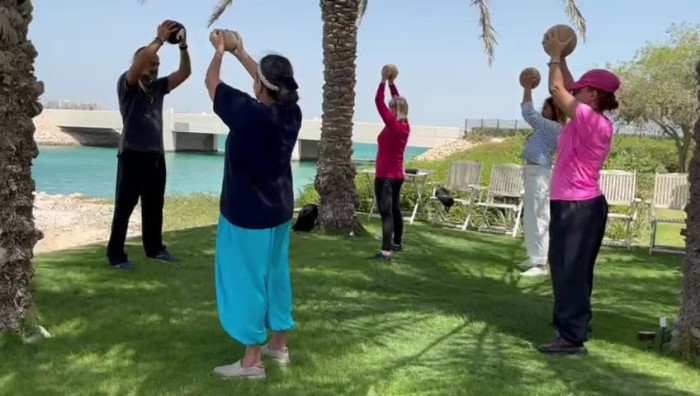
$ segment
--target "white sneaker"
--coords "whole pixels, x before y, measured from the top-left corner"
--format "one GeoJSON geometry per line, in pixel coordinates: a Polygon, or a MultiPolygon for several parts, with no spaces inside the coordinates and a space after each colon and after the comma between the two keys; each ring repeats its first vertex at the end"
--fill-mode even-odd
{"type": "Polygon", "coordinates": [[[519,264],[518,263],[518,267],[523,269],[525,270],[533,267],[534,266],[529,259],[527,259],[525,260],[519,264]]]}
{"type": "Polygon", "coordinates": [[[521,276],[526,277],[533,277],[544,276],[548,274],[548,270],[544,267],[540,266],[535,266],[521,273],[521,276]]]}
{"type": "Polygon", "coordinates": [[[232,364],[217,367],[213,370],[215,374],[219,375],[227,379],[265,379],[266,377],[264,366],[242,367],[240,360],[232,364]]]}
{"type": "Polygon", "coordinates": [[[280,364],[289,364],[290,362],[289,350],[286,348],[283,350],[278,350],[272,349],[267,345],[262,346],[262,355],[270,358],[280,364]]]}

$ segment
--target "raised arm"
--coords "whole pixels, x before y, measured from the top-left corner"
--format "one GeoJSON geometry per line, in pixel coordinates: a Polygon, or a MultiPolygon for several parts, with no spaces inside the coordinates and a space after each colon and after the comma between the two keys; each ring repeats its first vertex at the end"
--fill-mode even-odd
{"type": "Polygon", "coordinates": [[[544,117],[536,110],[532,101],[530,100],[521,104],[522,117],[534,130],[557,136],[562,129],[562,125],[555,121],[550,120],[544,117]]]}
{"type": "Polygon", "coordinates": [[[564,48],[569,43],[560,41],[553,31],[546,35],[543,40],[543,46],[545,50],[551,57],[549,63],[549,88],[550,92],[553,97],[556,106],[562,110],[569,119],[574,120],[576,115],[577,99],[567,89],[562,68],[562,58],[561,54],[564,48]]]}
{"type": "Polygon", "coordinates": [[[180,54],[180,62],[178,70],[172,73],[168,77],[168,91],[171,91],[181,85],[191,74],[191,67],[190,56],[188,51],[188,47],[185,36],[179,44],[180,54]]]}
{"type": "Polygon", "coordinates": [[[126,81],[129,86],[135,86],[139,80],[154,59],[157,53],[169,36],[176,29],[176,25],[173,21],[166,20],[158,26],[156,38],[150,43],[138,51],[134,56],[132,63],[127,72],[126,77],[126,81]]]}
{"type": "Polygon", "coordinates": [[[209,94],[210,99],[214,102],[216,91],[217,86],[222,82],[220,78],[220,73],[223,55],[223,51],[216,50],[208,68],[205,77],[205,85],[209,94]]]}
{"type": "Polygon", "coordinates": [[[378,87],[375,97],[375,103],[380,116],[386,126],[392,125],[398,122],[394,115],[387,106],[385,102],[385,89],[386,81],[382,80],[378,87]]]}
{"type": "Polygon", "coordinates": [[[238,32],[232,32],[236,37],[237,44],[236,48],[232,51],[233,55],[237,58],[254,81],[257,76],[258,63],[247,52],[244,47],[242,39],[238,32]]]}
{"type": "Polygon", "coordinates": [[[577,99],[566,88],[560,62],[556,59],[552,59],[549,64],[549,89],[556,106],[562,110],[569,119],[574,120],[576,115],[577,99]]]}
{"type": "Polygon", "coordinates": [[[574,80],[570,71],[565,57],[562,57],[560,61],[561,69],[564,82],[564,86],[567,88],[571,86],[574,82],[574,80]]]}
{"type": "Polygon", "coordinates": [[[533,102],[532,95],[532,88],[530,87],[525,87],[523,90],[523,99],[521,103],[525,104],[523,103],[533,102]]]}
{"type": "Polygon", "coordinates": [[[214,55],[207,70],[205,78],[205,84],[210,97],[213,103],[213,110],[219,117],[229,128],[232,133],[241,130],[246,130],[246,126],[249,119],[255,118],[255,114],[260,111],[264,106],[254,99],[248,94],[230,86],[223,82],[220,78],[220,74],[222,59],[225,52],[223,38],[221,37],[213,37],[214,32],[210,38],[215,49],[214,55]]]}
{"type": "Polygon", "coordinates": [[[395,85],[394,81],[389,81],[389,87],[392,98],[398,96],[400,96],[400,94],[398,90],[396,85],[395,85]]]}

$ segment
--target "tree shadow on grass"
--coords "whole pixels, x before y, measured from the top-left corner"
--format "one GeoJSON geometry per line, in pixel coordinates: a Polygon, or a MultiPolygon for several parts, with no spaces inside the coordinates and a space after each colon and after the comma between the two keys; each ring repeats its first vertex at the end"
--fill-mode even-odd
{"type": "MultiPolygon", "coordinates": [[[[461,247],[436,246],[429,243],[426,247],[410,244],[435,236],[436,230],[424,230],[430,235],[421,235],[420,231],[413,234],[413,240],[406,244],[413,254],[410,259],[398,260],[390,267],[375,264],[368,279],[345,277],[335,280],[335,288],[344,283],[346,290],[365,290],[379,294],[391,296],[391,301],[402,301],[389,306],[386,301],[371,301],[364,297],[366,306],[392,308],[398,311],[409,310],[440,311],[449,315],[466,315],[469,321],[487,322],[500,332],[514,335],[523,340],[543,340],[543,333],[549,334],[545,324],[551,316],[550,297],[527,291],[528,287],[519,286],[520,280],[508,263],[513,253],[500,250],[514,245],[510,242],[489,244],[489,251],[471,251],[468,240],[461,247]],[[504,265],[494,265],[494,260],[500,260],[504,265]],[[506,270],[501,273],[494,273],[494,266],[498,270],[506,270]]],[[[596,313],[596,323],[600,325],[601,339],[617,344],[627,345],[638,351],[642,348],[635,340],[636,331],[654,324],[656,316],[653,312],[643,312],[626,307],[614,310],[614,301],[606,301],[613,310],[596,313]],[[608,338],[608,322],[622,329],[608,338]]],[[[603,370],[619,378],[628,378],[631,383],[641,385],[629,387],[621,386],[626,381],[610,381],[612,386],[580,383],[575,388],[594,392],[615,390],[615,394],[634,393],[635,389],[641,389],[650,394],[667,394],[673,390],[653,383],[664,381],[659,378],[627,371],[605,361],[602,357],[589,357],[583,364],[565,365],[573,374],[570,378],[576,378],[580,369],[594,373],[603,370]]],[[[629,290],[619,287],[616,291],[632,300],[661,298],[665,301],[673,302],[674,281],[661,286],[657,280],[656,288],[638,288],[629,290]]],[[[635,257],[637,268],[646,265],[648,258],[635,257]]],[[[319,280],[317,273],[313,278],[316,284],[328,284],[332,279],[319,280]]],[[[613,257],[621,252],[605,251],[604,257],[613,257]]],[[[668,270],[671,264],[661,262],[654,264],[668,270]]],[[[560,367],[560,360],[552,360],[552,368],[560,367]]],[[[301,275],[296,278],[302,284],[309,283],[301,275]]],[[[607,275],[604,270],[601,283],[605,286],[607,275]]],[[[352,329],[356,333],[363,333],[358,329],[352,329]]],[[[340,297],[333,296],[334,301],[338,301],[340,297]]],[[[345,311],[351,317],[353,313],[345,311]]]]}
{"type": "MultiPolygon", "coordinates": [[[[0,394],[138,394],[229,394],[237,392],[256,394],[386,394],[401,393],[470,394],[633,394],[689,394],[673,387],[666,378],[634,372],[608,358],[603,349],[584,359],[547,359],[533,351],[529,341],[540,339],[551,314],[549,297],[539,280],[522,285],[513,266],[519,244],[518,240],[445,232],[420,225],[407,232],[406,250],[392,265],[364,260],[376,250],[376,241],[312,235],[296,235],[292,246],[295,316],[299,324],[292,337],[294,365],[283,371],[270,364],[265,383],[223,382],[209,372],[214,365],[229,363],[243,351],[220,330],[216,313],[213,267],[215,227],[208,227],[167,233],[168,244],[181,260],[176,266],[145,260],[136,243],[130,246],[138,266],[134,273],[113,272],[105,264],[103,247],[40,257],[34,295],[44,321],[56,337],[36,346],[4,345],[0,353],[14,358],[0,360],[0,394]]],[[[615,300],[610,296],[610,311],[595,316],[603,334],[607,322],[636,327],[652,318],[626,308],[613,311],[615,300]]],[[[652,298],[657,295],[645,288],[629,290],[621,286],[613,292],[630,300],[652,298]]],[[[613,333],[610,343],[625,344],[630,334],[613,333]]],[[[621,284],[613,271],[609,286],[621,284]]]]}

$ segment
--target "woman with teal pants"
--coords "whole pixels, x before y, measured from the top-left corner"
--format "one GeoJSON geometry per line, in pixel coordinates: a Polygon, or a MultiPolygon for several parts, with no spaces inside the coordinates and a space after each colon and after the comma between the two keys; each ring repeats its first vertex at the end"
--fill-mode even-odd
{"type": "Polygon", "coordinates": [[[246,347],[244,358],[231,364],[214,368],[215,373],[226,378],[264,379],[266,374],[262,358],[267,357],[284,364],[290,361],[286,335],[295,325],[292,315],[292,295],[289,262],[290,231],[294,203],[291,164],[291,159],[301,126],[302,118],[292,66],[287,58],[277,55],[267,55],[257,62],[245,52],[241,38],[237,33],[237,47],[231,52],[253,78],[255,98],[221,81],[220,74],[222,59],[226,53],[222,31],[214,31],[210,37],[215,53],[207,72],[205,82],[216,114],[230,130],[226,139],[224,172],[216,246],[216,288],[219,317],[223,329],[233,338],[246,347]],[[266,345],[268,329],[274,334],[266,345]]]}

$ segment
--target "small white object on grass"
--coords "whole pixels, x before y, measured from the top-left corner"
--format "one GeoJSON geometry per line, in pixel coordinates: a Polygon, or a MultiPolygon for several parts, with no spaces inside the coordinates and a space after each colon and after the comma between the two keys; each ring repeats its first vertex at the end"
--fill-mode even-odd
{"type": "Polygon", "coordinates": [[[34,332],[28,336],[24,338],[24,343],[29,344],[33,344],[48,338],[52,337],[50,333],[42,326],[40,325],[36,327],[34,332]]]}

